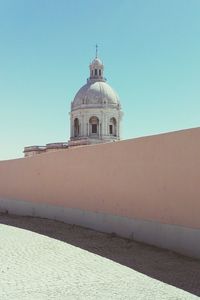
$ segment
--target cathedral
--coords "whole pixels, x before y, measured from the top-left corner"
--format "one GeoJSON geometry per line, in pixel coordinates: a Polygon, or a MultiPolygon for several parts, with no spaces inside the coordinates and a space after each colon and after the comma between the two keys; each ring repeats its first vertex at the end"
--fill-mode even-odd
{"type": "Polygon", "coordinates": [[[90,75],[85,85],[82,86],[76,94],[73,101],[71,102],[70,123],[70,139],[68,142],[54,143],[47,144],[46,146],[30,146],[24,148],[24,157],[31,156],[46,152],[58,150],[76,146],[111,142],[120,140],[120,126],[122,115],[121,107],[119,97],[117,94],[106,81],[104,74],[104,66],[98,55],[98,49],[96,45],[96,55],[95,57],[89,66],[90,75]]]}

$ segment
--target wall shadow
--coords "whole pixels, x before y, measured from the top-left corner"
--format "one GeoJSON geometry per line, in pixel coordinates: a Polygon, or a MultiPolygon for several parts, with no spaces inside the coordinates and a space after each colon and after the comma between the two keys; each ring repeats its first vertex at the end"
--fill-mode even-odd
{"type": "Polygon", "coordinates": [[[200,296],[200,261],[152,246],[119,237],[114,234],[109,234],[98,232],[75,225],[71,225],[58,221],[57,221],[35,217],[25,217],[0,213],[0,223],[28,230],[56,239],[70,244],[96,254],[126,266],[146,275],[186,291],[198,296],[200,296]]]}

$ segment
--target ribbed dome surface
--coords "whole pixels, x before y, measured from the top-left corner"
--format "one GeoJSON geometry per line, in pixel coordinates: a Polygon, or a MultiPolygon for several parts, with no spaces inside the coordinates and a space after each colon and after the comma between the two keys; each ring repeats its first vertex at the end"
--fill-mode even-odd
{"type": "Polygon", "coordinates": [[[119,105],[119,98],[116,92],[106,83],[102,81],[97,81],[95,82],[88,82],[87,84],[80,88],[80,89],[77,93],[72,104],[73,108],[75,108],[83,104],[94,105],[103,105],[107,104],[114,105],[119,105]]]}

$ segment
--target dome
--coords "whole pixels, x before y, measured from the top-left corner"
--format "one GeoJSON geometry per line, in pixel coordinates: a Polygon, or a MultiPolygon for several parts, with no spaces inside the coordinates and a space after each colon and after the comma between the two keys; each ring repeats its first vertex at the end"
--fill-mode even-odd
{"type": "Polygon", "coordinates": [[[94,65],[103,65],[102,61],[98,58],[96,57],[92,62],[91,64],[94,65]]]}
{"type": "Polygon", "coordinates": [[[72,108],[74,108],[78,107],[83,104],[92,105],[96,106],[97,105],[105,105],[119,106],[119,97],[115,91],[105,82],[103,81],[99,81],[93,82],[89,81],[87,84],[80,88],[80,89],[77,93],[72,104],[72,108]]]}

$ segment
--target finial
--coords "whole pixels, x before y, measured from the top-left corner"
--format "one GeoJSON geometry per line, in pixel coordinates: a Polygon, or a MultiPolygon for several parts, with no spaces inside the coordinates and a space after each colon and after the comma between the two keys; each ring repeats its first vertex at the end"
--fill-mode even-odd
{"type": "Polygon", "coordinates": [[[98,56],[98,45],[96,43],[96,57],[95,58],[99,57],[98,56]]]}

